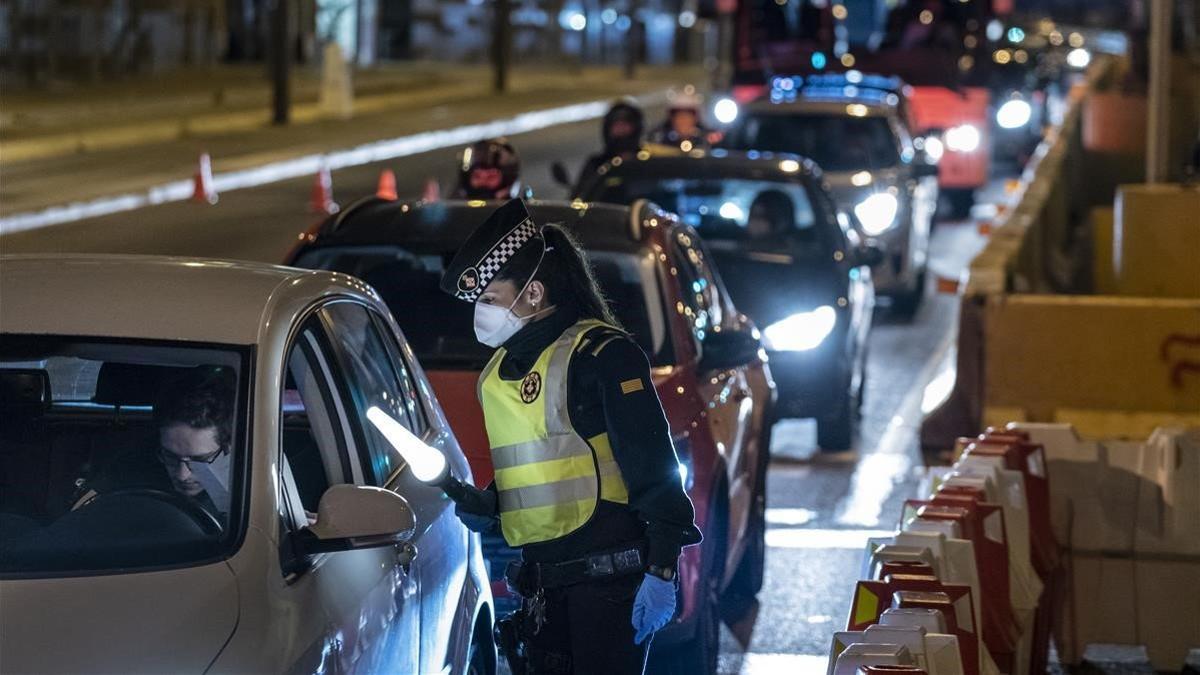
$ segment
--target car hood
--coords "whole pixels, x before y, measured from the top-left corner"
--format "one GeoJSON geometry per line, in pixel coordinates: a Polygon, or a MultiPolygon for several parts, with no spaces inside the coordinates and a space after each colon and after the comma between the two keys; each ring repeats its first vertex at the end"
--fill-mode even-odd
{"type": "Polygon", "coordinates": [[[238,621],[238,594],[234,575],[224,562],[197,567],[132,574],[119,574],[66,578],[0,580],[0,648],[5,672],[115,672],[130,673],[203,672],[226,644],[238,621]]]}
{"type": "Polygon", "coordinates": [[[836,263],[829,257],[787,251],[784,247],[776,247],[770,250],[750,248],[739,242],[716,242],[710,241],[708,245],[727,289],[737,308],[751,318],[760,329],[796,313],[810,311],[822,305],[837,307],[837,299],[842,293],[836,263]]]}
{"type": "Polygon", "coordinates": [[[872,193],[882,191],[898,185],[900,181],[900,170],[895,168],[890,168],[872,171],[834,172],[825,173],[824,177],[839,209],[850,212],[857,203],[872,193]],[[855,181],[862,182],[863,173],[869,174],[871,182],[864,185],[856,185],[855,181]]]}

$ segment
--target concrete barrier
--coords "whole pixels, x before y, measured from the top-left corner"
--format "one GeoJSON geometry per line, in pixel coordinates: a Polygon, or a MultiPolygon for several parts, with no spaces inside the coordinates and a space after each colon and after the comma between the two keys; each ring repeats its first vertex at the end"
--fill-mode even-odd
{"type": "Polygon", "coordinates": [[[946,460],[956,438],[1007,420],[1042,421],[1069,419],[1083,435],[1113,437],[1118,428],[1139,438],[1161,424],[1200,423],[1200,277],[1195,262],[1200,255],[1200,189],[1165,186],[1120,186],[1121,181],[1140,181],[1137,154],[1111,151],[1110,141],[1084,143],[1083,118],[1088,102],[1108,101],[1097,88],[1115,80],[1121,64],[1113,58],[1097,59],[1083,83],[1073,88],[1061,126],[1050,130],[1027,166],[987,245],[970,265],[961,303],[956,383],[950,398],[922,424],[921,439],[927,461],[946,460]],[[1113,295],[1084,295],[1093,289],[1113,295]]]}
{"type": "MultiPolygon", "coordinates": [[[[1088,644],[1144,644],[1156,669],[1177,670],[1200,639],[1200,431],[1174,429],[1200,426],[1200,188],[1176,185],[1141,186],[1139,144],[1126,136],[1132,118],[1120,109],[1122,98],[1103,95],[1119,63],[1100,58],[1072,94],[1061,126],[1050,131],[1030,162],[984,249],[971,263],[961,302],[956,381],[952,395],[922,424],[921,439],[927,462],[954,458],[955,439],[1014,420],[1047,450],[1049,527],[1062,549],[1061,565],[1042,572],[1043,589],[1034,634],[1053,629],[1062,662],[1079,663],[1088,644]]],[[[1172,123],[1182,120],[1193,132],[1200,119],[1194,104],[1172,109],[1172,123]]],[[[1038,588],[1027,584],[1026,592],[1010,597],[1016,609],[1038,588]]],[[[1195,102],[1195,82],[1180,93],[1180,100],[1195,102]]]]}

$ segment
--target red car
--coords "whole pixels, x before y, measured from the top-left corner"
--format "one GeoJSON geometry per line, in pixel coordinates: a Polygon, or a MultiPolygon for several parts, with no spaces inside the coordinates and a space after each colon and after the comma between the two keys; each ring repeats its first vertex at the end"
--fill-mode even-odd
{"type": "MultiPolygon", "coordinates": [[[[581,240],[619,320],[650,356],[653,378],[672,430],[682,479],[696,508],[697,523],[706,536],[703,545],[685,549],[680,562],[680,600],[676,620],[656,636],[651,656],[655,671],[715,672],[719,622],[717,604],[726,591],[752,597],[762,586],[765,520],[765,489],[770,411],[776,393],[756,327],[734,307],[696,232],[646,200],[629,206],[535,201],[528,204],[535,223],[563,223],[581,240]]],[[[399,203],[370,198],[337,215],[303,237],[286,264],[349,273],[370,283],[387,303],[427,373],[470,462],[477,486],[487,485],[492,475],[487,439],[476,394],[477,376],[492,351],[474,340],[471,306],[440,293],[437,286],[445,265],[464,239],[499,203],[480,202],[399,203]]],[[[494,590],[503,596],[502,563],[514,554],[495,536],[489,549],[494,590]]]]}

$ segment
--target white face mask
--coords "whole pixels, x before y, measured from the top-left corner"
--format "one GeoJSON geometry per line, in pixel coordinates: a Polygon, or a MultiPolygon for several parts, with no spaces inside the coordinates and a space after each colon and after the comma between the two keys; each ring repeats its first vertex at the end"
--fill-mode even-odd
{"type": "Polygon", "coordinates": [[[553,308],[548,307],[523,317],[517,316],[513,309],[532,281],[541,263],[540,259],[528,280],[518,293],[508,308],[476,302],[474,312],[474,330],[478,341],[487,346],[495,348],[503,344],[535,317],[553,308]]]}
{"type": "Polygon", "coordinates": [[[533,316],[519,317],[512,311],[512,307],[506,308],[495,305],[476,303],[474,314],[474,329],[478,341],[490,347],[498,347],[503,344],[526,324],[533,316]]]}

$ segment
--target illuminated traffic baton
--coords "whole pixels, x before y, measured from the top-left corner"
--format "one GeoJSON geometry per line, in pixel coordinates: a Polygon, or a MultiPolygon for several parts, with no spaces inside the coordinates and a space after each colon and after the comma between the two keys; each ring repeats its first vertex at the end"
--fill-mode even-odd
{"type": "Polygon", "coordinates": [[[467,487],[452,475],[448,462],[441,452],[422,442],[405,427],[385,411],[376,406],[371,406],[367,412],[367,418],[400,454],[420,482],[441,488],[454,502],[460,502],[469,497],[467,487]]]}

